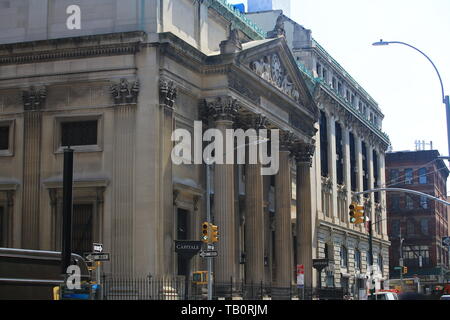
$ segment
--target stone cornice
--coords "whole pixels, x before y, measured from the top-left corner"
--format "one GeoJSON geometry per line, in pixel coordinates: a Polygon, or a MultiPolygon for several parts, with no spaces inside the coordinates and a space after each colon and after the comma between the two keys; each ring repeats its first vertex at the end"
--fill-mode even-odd
{"type": "Polygon", "coordinates": [[[141,42],[145,41],[145,34],[142,32],[131,32],[127,33],[117,33],[111,34],[49,40],[11,44],[0,45],[0,65],[32,63],[63,59],[75,59],[91,57],[130,54],[134,54],[139,51],[141,42]]]}
{"type": "Polygon", "coordinates": [[[334,93],[323,86],[321,86],[316,98],[319,103],[319,109],[321,104],[328,113],[334,117],[339,119],[342,124],[364,138],[364,140],[372,145],[377,146],[380,151],[386,151],[390,144],[389,138],[379,130],[376,130],[370,126],[358,115],[356,110],[352,110],[339,100],[335,100],[334,93]]]}

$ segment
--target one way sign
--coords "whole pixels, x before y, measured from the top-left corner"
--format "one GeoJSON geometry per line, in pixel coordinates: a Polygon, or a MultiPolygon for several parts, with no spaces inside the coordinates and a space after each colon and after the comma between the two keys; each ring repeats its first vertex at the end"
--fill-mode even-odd
{"type": "Polygon", "coordinates": [[[93,243],[93,252],[96,253],[102,253],[103,251],[103,244],[99,243],[93,243]]]}

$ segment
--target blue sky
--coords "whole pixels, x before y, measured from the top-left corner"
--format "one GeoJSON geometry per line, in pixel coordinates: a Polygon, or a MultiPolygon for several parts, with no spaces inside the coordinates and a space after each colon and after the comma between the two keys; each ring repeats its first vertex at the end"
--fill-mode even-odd
{"type": "MultiPolygon", "coordinates": [[[[374,47],[372,43],[381,39],[388,41],[401,41],[411,44],[426,53],[433,61],[441,74],[446,95],[450,95],[450,0],[292,0],[291,5],[291,18],[311,30],[313,36],[365,89],[378,103],[385,116],[382,129],[390,136],[394,151],[415,149],[414,140],[433,141],[433,149],[437,149],[443,155],[448,155],[445,108],[441,98],[441,87],[437,76],[431,64],[419,53],[405,46],[397,45],[374,47]]],[[[229,0],[230,3],[247,3],[243,0],[229,0]]]]}

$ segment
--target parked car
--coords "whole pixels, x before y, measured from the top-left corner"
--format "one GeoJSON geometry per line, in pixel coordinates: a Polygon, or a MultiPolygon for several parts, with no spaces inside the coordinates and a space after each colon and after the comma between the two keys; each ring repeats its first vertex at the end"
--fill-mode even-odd
{"type": "Polygon", "coordinates": [[[450,300],[450,295],[442,295],[440,298],[440,300],[450,300]]]}
{"type": "Polygon", "coordinates": [[[368,296],[368,300],[399,300],[398,296],[396,293],[392,292],[381,292],[373,294],[372,294],[368,296]]]}

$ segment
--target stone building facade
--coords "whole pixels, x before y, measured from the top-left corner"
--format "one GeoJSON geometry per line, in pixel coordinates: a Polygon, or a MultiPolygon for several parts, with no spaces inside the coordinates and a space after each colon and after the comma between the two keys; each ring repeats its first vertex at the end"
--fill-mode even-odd
{"type": "MultiPolygon", "coordinates": [[[[364,225],[352,225],[349,221],[349,205],[354,197],[354,193],[385,185],[385,153],[390,143],[387,135],[382,132],[382,124],[383,114],[374,100],[311,35],[311,31],[284,15],[278,10],[246,14],[247,16],[269,34],[277,33],[284,35],[300,69],[307,76],[308,84],[313,91],[320,115],[316,137],[316,151],[313,161],[313,196],[316,202],[312,207],[311,228],[307,240],[303,238],[305,234],[298,236],[298,257],[297,264],[305,264],[307,285],[318,285],[318,272],[312,272],[310,261],[314,258],[327,258],[332,262],[322,273],[322,287],[341,287],[357,296],[362,296],[367,289],[365,281],[368,263],[368,233],[364,225]]],[[[373,262],[380,267],[382,281],[389,279],[389,244],[387,230],[385,193],[371,193],[356,198],[365,206],[365,213],[374,223],[373,262]]]]}
{"type": "Polygon", "coordinates": [[[205,270],[204,260],[197,256],[190,262],[175,253],[174,240],[200,240],[201,224],[206,218],[206,196],[213,199],[212,212],[215,224],[219,226],[221,238],[217,246],[219,256],[215,259],[214,274],[219,294],[229,294],[228,283],[263,284],[272,288],[272,297],[287,298],[294,278],[294,257],[291,215],[292,170],[296,171],[297,235],[310,235],[311,211],[316,212],[314,184],[318,161],[313,156],[316,148],[319,111],[307,83],[284,37],[274,36],[268,38],[258,27],[222,0],[107,0],[47,1],[37,8],[35,0],[6,1],[0,9],[1,17],[13,17],[13,23],[3,20],[0,24],[0,180],[1,246],[27,249],[60,250],[61,232],[63,148],[70,145],[75,151],[74,172],[73,249],[80,254],[90,251],[92,242],[101,242],[112,259],[104,265],[103,272],[118,277],[161,277],[188,276],[193,270],[205,270]],[[174,165],[172,161],[172,132],[180,127],[194,134],[195,121],[203,121],[203,130],[214,128],[224,131],[230,128],[280,129],[280,170],[273,176],[260,176],[261,165],[215,164],[212,176],[213,191],[206,195],[205,165],[174,165]],[[68,29],[65,22],[70,17],[65,8],[73,3],[79,6],[81,29],[68,29]]]}

